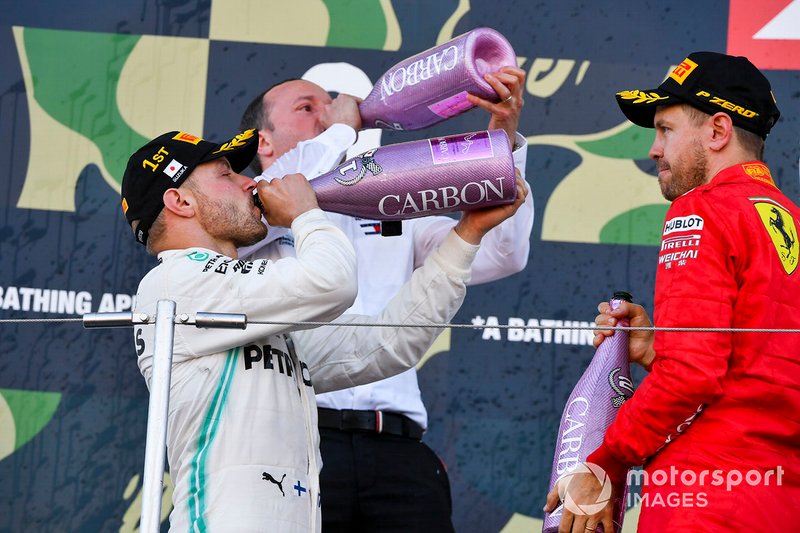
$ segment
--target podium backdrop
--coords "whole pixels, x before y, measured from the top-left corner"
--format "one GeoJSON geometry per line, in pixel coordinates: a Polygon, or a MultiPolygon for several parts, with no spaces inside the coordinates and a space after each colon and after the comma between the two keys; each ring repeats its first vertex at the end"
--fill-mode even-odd
{"type": "MultiPolygon", "coordinates": [[[[647,153],[653,132],[627,124],[612,97],[617,90],[654,87],[689,51],[709,50],[746,55],[769,76],[783,116],[768,140],[766,159],[779,186],[795,201],[800,200],[797,165],[800,139],[800,2],[788,0],[643,1],[632,5],[608,2],[479,0],[149,0],[108,2],[42,0],[36,3],[4,1],[0,20],[0,319],[78,318],[85,312],[128,311],[140,277],[155,263],[133,239],[120,209],[119,186],[127,156],[151,137],[175,128],[220,141],[236,131],[242,110],[255,94],[285,77],[305,77],[333,91],[365,96],[376,79],[394,63],[477,26],[492,26],[508,38],[528,76],[520,130],[529,141],[527,175],[537,207],[528,269],[503,281],[471,288],[455,322],[515,328],[448,329],[420,368],[420,384],[430,415],[430,429],[424,438],[448,464],[458,532],[537,531],[540,523],[560,414],[567,395],[592,356],[591,332],[563,328],[591,324],[597,303],[616,290],[627,290],[650,310],[661,225],[668,205],[661,197],[647,153]]],[[[4,323],[0,323],[0,531],[138,531],[148,394],[137,365],[131,330],[84,330],[79,323],[4,323]]],[[[350,155],[378,145],[482,129],[489,123],[486,112],[475,110],[420,132],[364,132],[350,155]]]]}

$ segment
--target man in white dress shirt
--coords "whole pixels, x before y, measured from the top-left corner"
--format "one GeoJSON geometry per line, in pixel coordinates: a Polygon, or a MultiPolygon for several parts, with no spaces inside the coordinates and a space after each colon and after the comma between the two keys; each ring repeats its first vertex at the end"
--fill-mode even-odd
{"type": "MultiPolygon", "coordinates": [[[[446,469],[436,454],[420,440],[427,427],[427,415],[418,384],[415,368],[372,384],[317,395],[322,455],[325,467],[321,474],[323,526],[325,532],[382,531],[452,531],[450,489],[446,469]]],[[[259,133],[258,153],[250,167],[265,180],[301,171],[309,180],[335,167],[354,143],[361,125],[356,98],[342,93],[334,99],[320,86],[304,80],[294,79],[278,83],[257,96],[243,113],[242,128],[256,128],[259,133]]],[[[329,218],[350,237],[356,251],[358,267],[358,296],[350,312],[372,314],[383,308],[454,226],[457,220],[442,215],[403,221],[401,236],[381,237],[382,222],[328,213],[329,218]]],[[[532,197],[529,193],[516,214],[486,234],[472,267],[471,285],[504,278],[523,269],[527,264],[534,211],[532,197]]],[[[524,178],[527,142],[516,130],[523,103],[525,72],[508,66],[485,77],[502,99],[497,104],[469,95],[470,102],[492,113],[488,129],[505,129],[514,145],[514,162],[524,178]]],[[[279,228],[270,228],[270,234],[259,244],[240,250],[240,256],[255,259],[268,255],[268,249],[276,247],[291,255],[293,247],[292,235],[279,228]]]]}

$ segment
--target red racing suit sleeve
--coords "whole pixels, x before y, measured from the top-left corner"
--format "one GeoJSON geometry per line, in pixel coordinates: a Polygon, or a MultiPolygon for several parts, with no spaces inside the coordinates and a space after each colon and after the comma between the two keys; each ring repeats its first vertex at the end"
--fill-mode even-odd
{"type": "MultiPolygon", "coordinates": [[[[628,468],[641,464],[679,436],[701,412],[704,406],[711,404],[722,392],[722,381],[727,372],[732,350],[732,335],[728,332],[670,332],[656,331],[654,343],[656,356],[649,374],[635,393],[620,409],[614,423],[608,428],[602,444],[587,460],[602,467],[615,482],[623,480],[628,468]]],[[[733,224],[727,222],[724,208],[712,207],[704,190],[695,190],[674,201],[666,216],[658,262],[654,308],[654,323],[658,327],[730,328],[733,324],[733,309],[737,293],[738,259],[746,249],[733,224]]]]}

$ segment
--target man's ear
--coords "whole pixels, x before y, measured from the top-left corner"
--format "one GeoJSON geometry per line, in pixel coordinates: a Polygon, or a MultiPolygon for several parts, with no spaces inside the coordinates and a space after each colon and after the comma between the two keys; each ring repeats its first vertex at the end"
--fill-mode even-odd
{"type": "Polygon", "coordinates": [[[259,142],[257,151],[257,155],[262,161],[264,158],[271,159],[274,155],[275,151],[272,139],[271,132],[268,130],[259,130],[258,137],[259,135],[259,142]]]}
{"type": "Polygon", "coordinates": [[[196,200],[191,191],[187,188],[171,188],[164,192],[163,199],[165,209],[178,216],[188,218],[195,215],[195,206],[196,200]]]}
{"type": "Polygon", "coordinates": [[[710,121],[711,131],[711,136],[709,140],[709,148],[716,151],[720,151],[732,141],[734,128],[731,117],[727,114],[723,112],[718,112],[712,116],[710,121]]]}

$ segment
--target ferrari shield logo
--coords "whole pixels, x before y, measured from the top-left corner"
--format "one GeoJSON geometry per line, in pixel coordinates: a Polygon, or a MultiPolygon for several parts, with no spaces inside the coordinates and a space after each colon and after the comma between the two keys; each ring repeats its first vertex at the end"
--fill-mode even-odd
{"type": "Polygon", "coordinates": [[[772,241],[786,274],[793,274],[798,264],[798,258],[800,250],[800,246],[797,241],[797,232],[795,222],[790,213],[775,203],[769,202],[756,202],[754,206],[772,241]]]}

